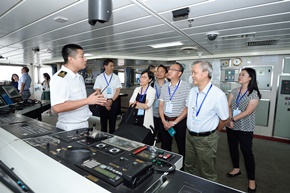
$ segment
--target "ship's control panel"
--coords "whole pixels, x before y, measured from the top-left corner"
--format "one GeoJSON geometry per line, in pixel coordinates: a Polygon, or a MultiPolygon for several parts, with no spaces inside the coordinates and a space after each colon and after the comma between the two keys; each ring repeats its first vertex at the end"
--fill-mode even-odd
{"type": "Polygon", "coordinates": [[[147,180],[152,177],[154,173],[159,177],[163,172],[173,172],[177,166],[179,170],[182,166],[182,158],[180,155],[169,152],[137,142],[120,137],[98,131],[92,128],[86,128],[70,131],[66,131],[35,137],[28,138],[24,139],[25,142],[61,163],[76,171],[81,171],[82,175],[88,179],[112,191],[121,186],[126,189],[132,190],[142,185],[147,180]]]}
{"type": "Polygon", "coordinates": [[[0,159],[4,160],[10,167],[14,167],[18,174],[23,177],[25,182],[23,187],[36,192],[55,192],[60,189],[65,192],[79,192],[80,189],[89,192],[99,192],[90,186],[96,186],[110,192],[122,193],[139,192],[157,192],[161,193],[173,191],[174,192],[183,192],[189,190],[195,190],[198,192],[206,192],[210,189],[220,192],[239,192],[230,188],[203,180],[178,170],[183,167],[183,157],[178,154],[160,149],[154,146],[150,146],[121,137],[99,131],[94,128],[84,128],[71,131],[60,131],[53,127],[38,121],[27,119],[17,115],[13,118],[8,116],[1,120],[6,123],[0,124],[0,145],[0,159]],[[41,183],[33,183],[42,177],[47,183],[50,181],[60,187],[51,186],[49,191],[42,189],[41,183]],[[23,136],[31,130],[34,133],[23,136]],[[40,175],[35,179],[31,180],[35,175],[40,175]],[[17,151],[20,147],[24,151],[17,151]],[[35,169],[36,165],[40,168],[35,169]],[[66,176],[64,180],[62,176],[66,176]],[[69,184],[67,179],[70,179],[69,184]],[[58,177],[62,179],[57,180],[58,177]],[[71,188],[74,186],[78,188],[71,188]]]}
{"type": "Polygon", "coordinates": [[[53,132],[57,130],[53,128],[49,125],[45,123],[39,122],[26,118],[23,116],[19,115],[15,116],[15,115],[8,114],[1,117],[0,118],[0,125],[1,127],[17,137],[21,139],[31,138],[32,137],[36,137],[53,133],[53,132]]]}

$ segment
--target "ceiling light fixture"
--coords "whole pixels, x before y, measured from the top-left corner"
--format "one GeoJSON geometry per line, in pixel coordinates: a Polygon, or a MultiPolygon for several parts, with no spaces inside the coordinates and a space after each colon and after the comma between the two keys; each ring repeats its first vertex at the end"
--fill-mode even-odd
{"type": "Polygon", "coordinates": [[[197,47],[193,47],[189,46],[187,47],[183,47],[179,49],[185,53],[189,54],[198,50],[198,48],[197,47]]]}
{"type": "Polygon", "coordinates": [[[86,57],[91,56],[93,55],[89,53],[85,53],[84,56],[86,57]]]}
{"type": "Polygon", "coordinates": [[[183,45],[183,43],[179,41],[175,41],[177,42],[169,42],[165,43],[155,44],[149,45],[150,47],[155,48],[159,48],[170,47],[183,45]]]}
{"type": "Polygon", "coordinates": [[[69,20],[67,18],[61,17],[58,17],[54,18],[54,21],[61,23],[67,22],[69,20]]]}

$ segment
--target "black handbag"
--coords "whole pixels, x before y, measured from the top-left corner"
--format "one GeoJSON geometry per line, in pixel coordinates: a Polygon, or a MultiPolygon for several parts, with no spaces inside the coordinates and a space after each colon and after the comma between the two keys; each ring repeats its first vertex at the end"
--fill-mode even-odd
{"type": "Polygon", "coordinates": [[[119,124],[119,128],[114,132],[114,136],[115,135],[126,138],[132,140],[150,145],[152,145],[154,141],[154,133],[152,133],[152,130],[145,127],[144,126],[136,125],[136,121],[135,110],[136,104],[131,104],[129,108],[125,113],[122,118],[119,124]]]}
{"type": "Polygon", "coordinates": [[[131,104],[127,110],[122,117],[121,122],[120,120],[119,126],[123,125],[124,124],[134,124],[136,123],[136,119],[135,112],[136,104],[131,104]]]}

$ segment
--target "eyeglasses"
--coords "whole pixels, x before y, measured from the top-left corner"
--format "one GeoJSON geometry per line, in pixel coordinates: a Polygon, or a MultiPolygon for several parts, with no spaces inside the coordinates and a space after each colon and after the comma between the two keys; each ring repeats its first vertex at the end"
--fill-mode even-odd
{"type": "Polygon", "coordinates": [[[168,68],[168,71],[174,71],[179,72],[180,70],[175,69],[171,68],[168,68]]]}

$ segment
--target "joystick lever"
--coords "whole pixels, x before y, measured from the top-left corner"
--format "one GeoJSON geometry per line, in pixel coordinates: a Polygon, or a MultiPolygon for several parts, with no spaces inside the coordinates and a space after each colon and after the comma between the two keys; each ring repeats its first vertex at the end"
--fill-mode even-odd
{"type": "Polygon", "coordinates": [[[155,129],[150,125],[150,128],[154,131],[156,132],[153,133],[155,134],[154,137],[154,141],[153,146],[150,147],[150,151],[153,155],[154,154],[157,152],[156,144],[158,133],[158,131],[155,131],[155,129]]]}

